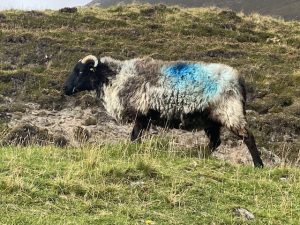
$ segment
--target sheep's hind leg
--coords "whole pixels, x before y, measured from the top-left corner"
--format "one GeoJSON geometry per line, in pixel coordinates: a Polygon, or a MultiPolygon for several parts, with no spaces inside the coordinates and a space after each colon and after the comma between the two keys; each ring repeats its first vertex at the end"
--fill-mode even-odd
{"type": "Polygon", "coordinates": [[[247,147],[252,157],[253,161],[255,167],[263,167],[263,163],[260,157],[260,153],[257,148],[253,134],[247,129],[247,124],[245,116],[245,110],[243,101],[231,94],[225,95],[223,100],[212,112],[212,117],[230,130],[241,139],[243,140],[247,147]]]}
{"type": "Polygon", "coordinates": [[[141,115],[143,116],[137,116],[133,129],[131,133],[131,141],[140,141],[140,140],[142,136],[144,131],[148,129],[149,125],[149,118],[147,116],[141,115]]]}
{"type": "Polygon", "coordinates": [[[204,130],[210,141],[208,146],[211,151],[212,151],[216,150],[219,145],[221,144],[220,133],[221,126],[219,124],[215,123],[213,123],[212,126],[210,126],[204,129],[204,130]]]}
{"type": "Polygon", "coordinates": [[[231,128],[230,130],[235,134],[241,139],[243,140],[247,147],[252,157],[253,161],[255,167],[264,167],[264,165],[260,157],[260,152],[258,151],[254,137],[251,131],[245,127],[246,128],[240,129],[235,129],[231,128]]]}

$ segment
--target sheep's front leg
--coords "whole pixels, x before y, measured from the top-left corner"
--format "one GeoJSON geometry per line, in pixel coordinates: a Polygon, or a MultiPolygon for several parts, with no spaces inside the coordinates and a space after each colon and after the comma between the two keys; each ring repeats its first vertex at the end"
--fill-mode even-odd
{"type": "Polygon", "coordinates": [[[216,123],[211,126],[207,128],[204,129],[206,134],[208,137],[210,141],[209,144],[209,149],[212,151],[216,150],[217,148],[221,143],[220,134],[220,130],[221,126],[218,124],[216,123]]]}
{"type": "Polygon", "coordinates": [[[144,131],[148,129],[150,124],[150,120],[147,116],[141,115],[142,116],[137,116],[133,129],[131,133],[131,141],[140,141],[140,140],[142,136],[144,131]]]}
{"type": "Polygon", "coordinates": [[[98,87],[100,86],[96,87],[96,98],[99,99],[100,99],[100,94],[101,96],[100,92],[100,88],[98,87]]]}

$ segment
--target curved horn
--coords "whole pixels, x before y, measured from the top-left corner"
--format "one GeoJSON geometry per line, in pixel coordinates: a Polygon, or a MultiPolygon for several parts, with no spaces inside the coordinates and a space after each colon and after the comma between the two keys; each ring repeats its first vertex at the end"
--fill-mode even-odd
{"type": "Polygon", "coordinates": [[[94,62],[94,67],[97,67],[98,63],[98,61],[97,57],[96,57],[92,55],[89,55],[85,57],[80,61],[84,64],[85,64],[89,62],[94,62]]]}

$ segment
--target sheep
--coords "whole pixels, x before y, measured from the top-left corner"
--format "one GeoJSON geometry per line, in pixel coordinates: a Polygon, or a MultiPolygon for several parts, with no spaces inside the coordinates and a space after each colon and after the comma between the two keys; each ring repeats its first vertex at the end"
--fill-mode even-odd
{"type": "Polygon", "coordinates": [[[103,57],[98,60],[94,55],[88,55],[78,62],[64,84],[64,93],[68,96],[84,90],[96,90],[97,94],[103,101],[104,106],[108,113],[117,120],[124,122],[135,122],[131,134],[131,140],[135,141],[140,139],[144,132],[148,130],[150,124],[171,128],[183,129],[189,131],[203,129],[209,139],[209,147],[213,152],[221,144],[220,135],[220,127],[226,127],[238,137],[243,140],[250,152],[255,167],[264,167],[252,133],[248,128],[245,113],[245,107],[246,95],[244,82],[236,70],[229,66],[222,64],[187,61],[166,61],[158,60],[148,57],[131,59],[123,61],[114,59],[110,57],[103,57]]]}

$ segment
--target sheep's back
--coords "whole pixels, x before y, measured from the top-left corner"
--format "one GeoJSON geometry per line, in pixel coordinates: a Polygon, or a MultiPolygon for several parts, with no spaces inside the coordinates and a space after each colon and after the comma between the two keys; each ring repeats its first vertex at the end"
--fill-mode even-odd
{"type": "Polygon", "coordinates": [[[230,91],[234,93],[239,92],[238,76],[236,71],[232,68],[228,66],[220,64],[207,64],[199,62],[186,62],[182,61],[170,62],[165,62],[148,58],[131,61],[127,66],[117,77],[118,83],[115,87],[119,101],[116,105],[119,117],[131,117],[139,112],[146,114],[149,110],[155,110],[159,112],[165,117],[180,117],[180,115],[204,110],[211,104],[218,102],[224,94],[230,91]]]}
{"type": "Polygon", "coordinates": [[[220,64],[207,64],[199,62],[171,62],[160,64],[156,71],[158,70],[158,72],[152,74],[151,80],[155,80],[157,82],[148,82],[148,78],[139,86],[141,87],[139,92],[137,92],[135,104],[139,110],[145,113],[150,109],[158,110],[163,116],[170,117],[178,117],[183,114],[192,113],[196,111],[202,111],[222,100],[229,94],[235,94],[239,95],[240,91],[239,79],[236,71],[232,68],[228,66],[220,64]]]}

